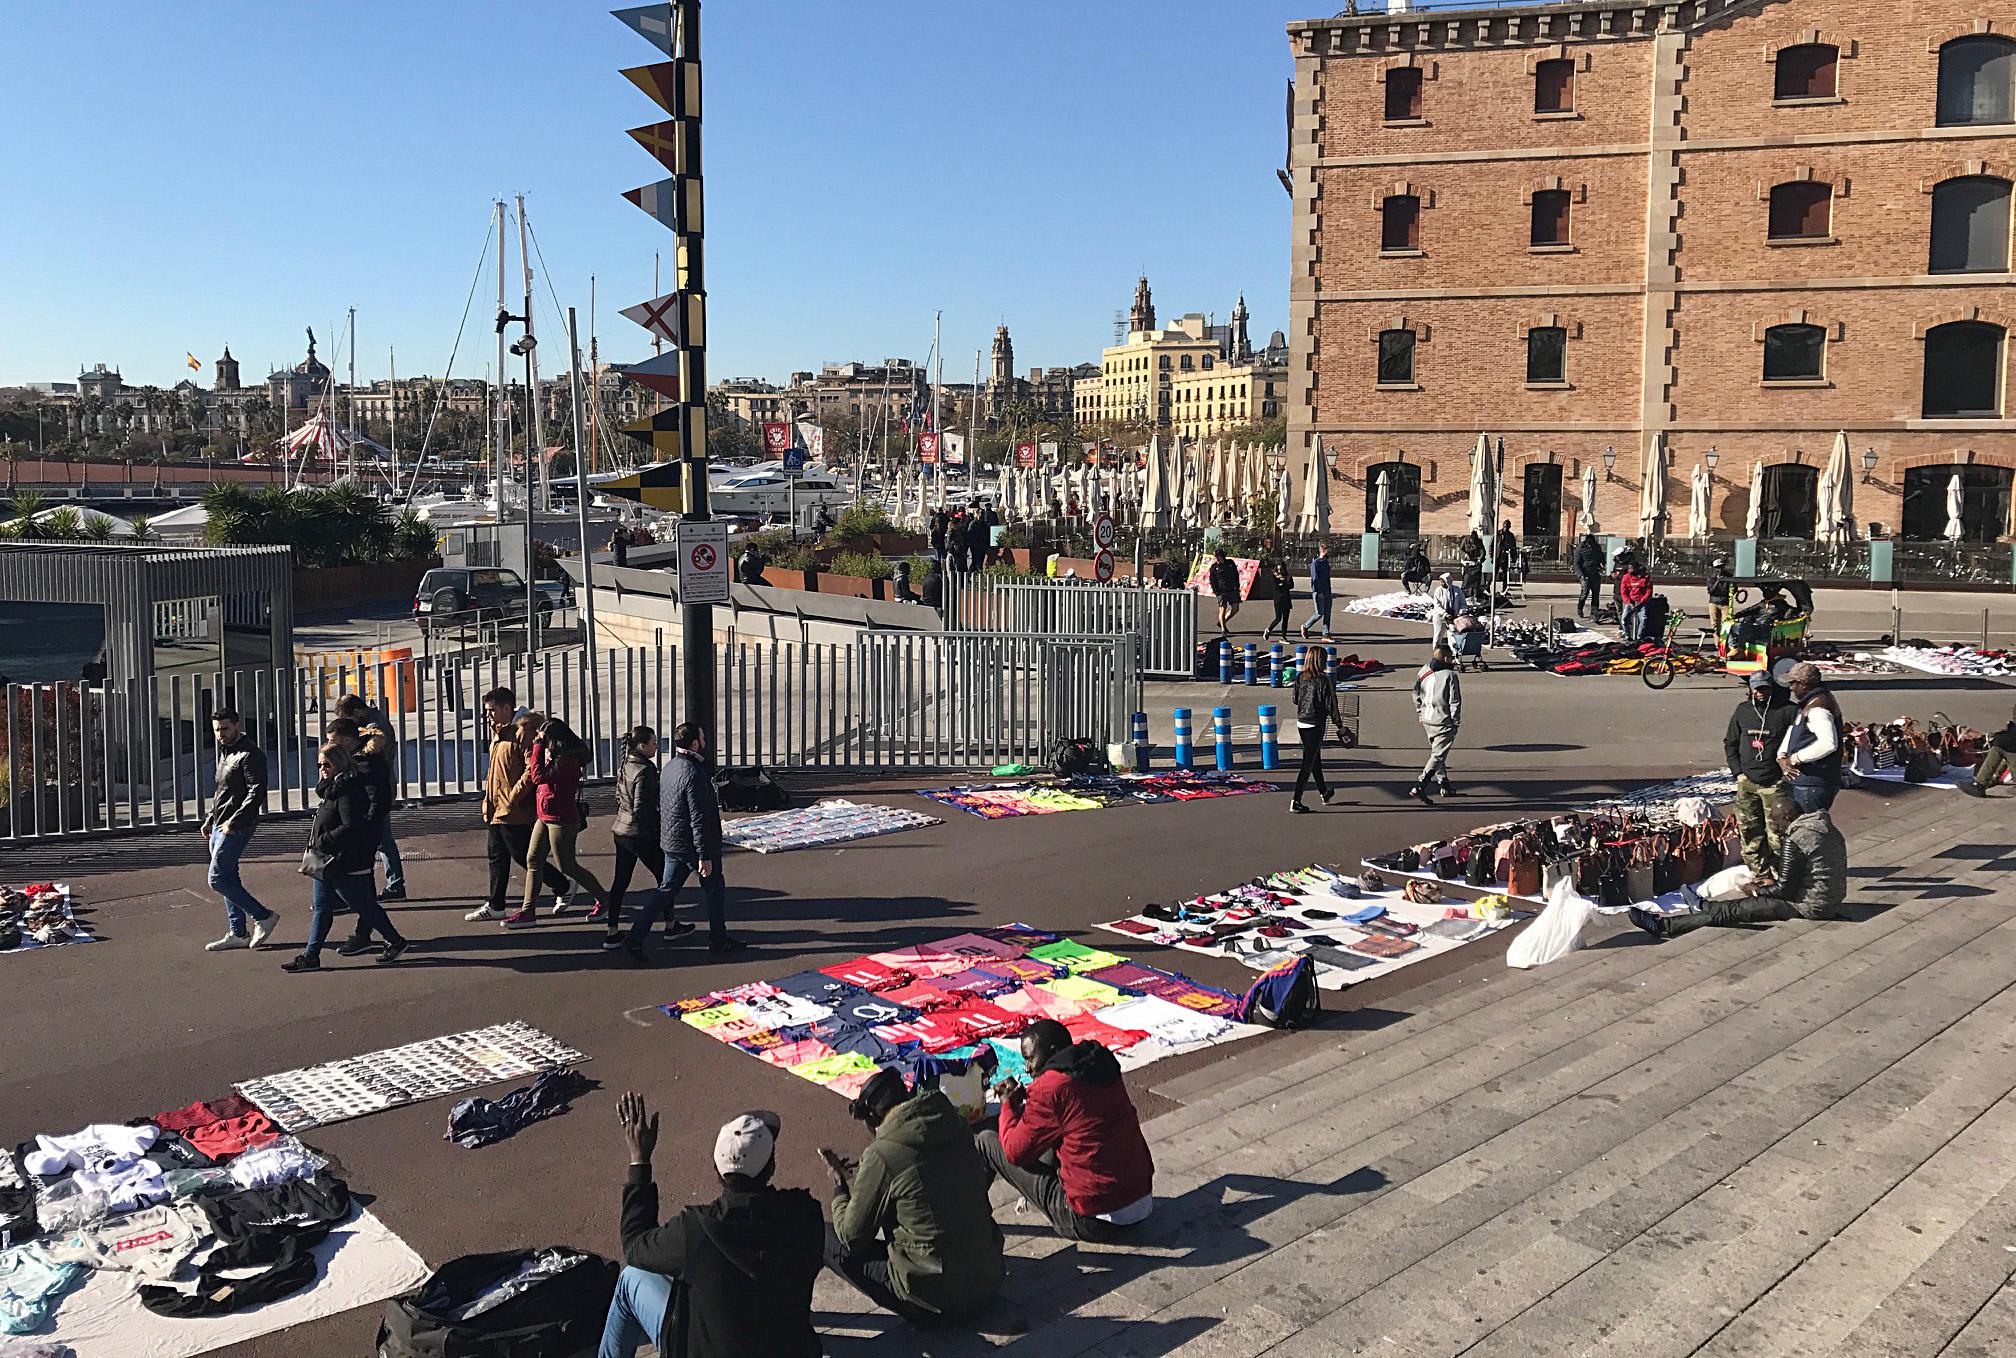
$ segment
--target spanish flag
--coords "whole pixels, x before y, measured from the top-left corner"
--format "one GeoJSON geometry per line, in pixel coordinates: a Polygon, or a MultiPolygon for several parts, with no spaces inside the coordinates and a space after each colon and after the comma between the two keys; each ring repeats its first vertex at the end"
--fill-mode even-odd
{"type": "Polygon", "coordinates": [[[188,367],[193,371],[200,371],[202,366],[199,360],[191,353],[185,351],[185,357],[188,367]]]}

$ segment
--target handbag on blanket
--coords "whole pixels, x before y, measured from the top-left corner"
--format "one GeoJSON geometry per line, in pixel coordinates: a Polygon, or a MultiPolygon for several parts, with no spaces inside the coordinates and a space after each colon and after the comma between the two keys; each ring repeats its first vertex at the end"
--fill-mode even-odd
{"type": "Polygon", "coordinates": [[[1427,904],[1440,902],[1444,897],[1439,883],[1410,878],[1404,885],[1403,890],[1404,899],[1413,903],[1427,904]]]}
{"type": "Polygon", "coordinates": [[[1647,853],[1651,860],[1653,890],[1659,896],[1677,890],[1681,882],[1680,869],[1676,837],[1670,833],[1651,837],[1647,845],[1647,853]]]}
{"type": "Polygon", "coordinates": [[[1530,832],[1524,832],[1511,838],[1507,851],[1505,884],[1509,895],[1530,896],[1539,894],[1543,886],[1543,876],[1538,836],[1530,832]]]}
{"type": "Polygon", "coordinates": [[[1625,890],[1630,904],[1650,900],[1657,894],[1654,883],[1653,863],[1647,840],[1641,839],[1631,845],[1627,851],[1627,863],[1625,869],[1625,890]]]}
{"type": "Polygon", "coordinates": [[[1492,885],[1496,880],[1494,868],[1495,848],[1487,837],[1479,836],[1470,840],[1468,857],[1465,864],[1465,880],[1468,885],[1481,888],[1492,885]]]}

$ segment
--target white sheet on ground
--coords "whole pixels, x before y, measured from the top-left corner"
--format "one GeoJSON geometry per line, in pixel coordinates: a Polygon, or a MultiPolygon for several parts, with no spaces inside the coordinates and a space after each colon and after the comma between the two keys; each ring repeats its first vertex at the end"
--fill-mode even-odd
{"type": "Polygon", "coordinates": [[[319,1274],[312,1287],[280,1300],[235,1314],[208,1318],[168,1318],[149,1312],[140,1303],[134,1275],[122,1272],[94,1271],[57,1307],[54,1333],[31,1338],[71,1345],[78,1358],[189,1358],[355,1308],[381,1302],[417,1285],[430,1273],[422,1258],[367,1210],[333,1232],[314,1249],[319,1274]]]}

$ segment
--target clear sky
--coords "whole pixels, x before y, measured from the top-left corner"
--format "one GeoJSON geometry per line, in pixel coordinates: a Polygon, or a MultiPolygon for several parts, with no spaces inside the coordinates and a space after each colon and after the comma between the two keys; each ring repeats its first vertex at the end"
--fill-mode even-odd
{"type": "MultiPolygon", "coordinates": [[[[97,0],[89,4],[12,0],[0,46],[0,148],[14,184],[0,213],[0,383],[66,379],[102,359],[135,383],[172,384],[231,348],[249,380],[300,357],[310,324],[328,361],[346,308],[356,307],[360,380],[385,375],[389,345],[403,374],[444,370],[496,197],[522,192],[561,301],[587,312],[592,272],[605,357],[642,357],[642,333],[615,313],[651,295],[652,257],[672,236],[617,195],[664,173],[623,131],[664,115],[615,72],[654,53],[600,5],[573,0],[97,0]]],[[[1269,0],[881,0],[711,0],[704,8],[711,377],[780,377],[828,361],[926,355],[934,309],[943,308],[947,379],[966,377],[1000,321],[1011,326],[1019,369],[1094,360],[1145,268],[1162,318],[1193,310],[1226,314],[1243,288],[1257,342],[1285,324],[1289,201],[1273,173],[1284,157],[1285,22],[1340,7],[1269,0]]],[[[481,375],[496,284],[489,266],[455,372],[481,375]]],[[[539,326],[552,333],[552,302],[541,279],[539,326]]]]}

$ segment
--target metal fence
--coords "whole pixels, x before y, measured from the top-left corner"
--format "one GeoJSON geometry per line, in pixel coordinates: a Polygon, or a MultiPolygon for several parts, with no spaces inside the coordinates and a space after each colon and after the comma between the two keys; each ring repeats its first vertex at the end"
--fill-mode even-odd
{"type": "Polygon", "coordinates": [[[1192,677],[1197,636],[1197,598],[1191,591],[1106,585],[1076,581],[1004,579],[982,575],[958,575],[947,578],[945,624],[951,630],[1003,632],[1053,637],[1137,637],[1142,673],[1156,677],[1192,677]]]}
{"type": "MultiPolygon", "coordinates": [[[[519,703],[564,720],[594,747],[593,776],[614,774],[620,733],[641,722],[666,733],[680,718],[679,658],[671,646],[603,651],[591,669],[581,648],[545,652],[529,662],[523,653],[463,653],[360,665],[180,674],[127,683],[7,685],[0,723],[0,843],[196,824],[213,792],[215,749],[207,715],[220,706],[235,708],[267,757],[269,813],[303,812],[314,806],[316,746],[340,696],[357,692],[378,708],[397,745],[393,773],[401,801],[429,802],[482,792],[491,734],[480,700],[491,688],[510,687],[519,703]]],[[[721,763],[835,769],[968,769],[1008,762],[1046,762],[1061,738],[1124,741],[1141,702],[1141,675],[1133,639],[877,631],[837,645],[767,642],[724,647],[719,656],[715,750],[721,763]]]]}

